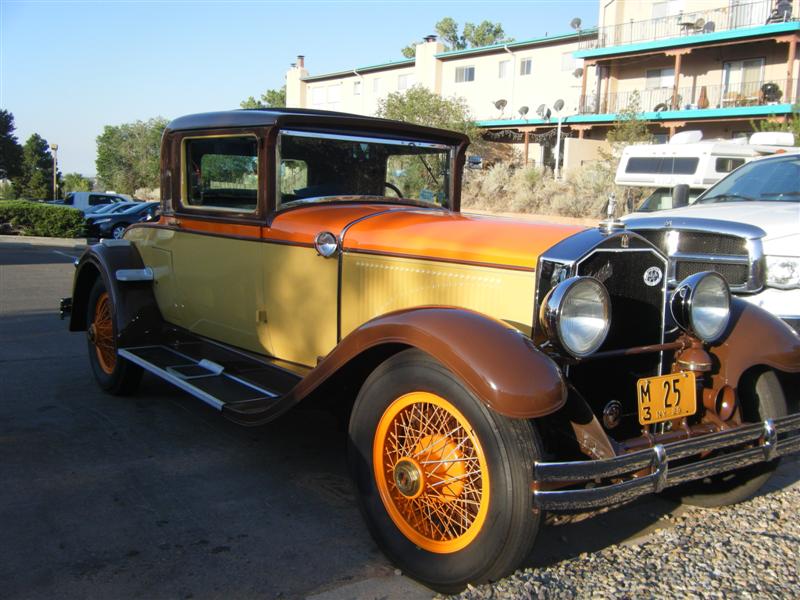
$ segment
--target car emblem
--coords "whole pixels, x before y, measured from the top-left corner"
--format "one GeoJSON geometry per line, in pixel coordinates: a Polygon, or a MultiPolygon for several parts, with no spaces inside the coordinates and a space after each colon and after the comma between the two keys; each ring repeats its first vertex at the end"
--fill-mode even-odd
{"type": "Polygon", "coordinates": [[[625,234],[621,236],[621,247],[626,249],[629,248],[629,235],[625,234]]]}
{"type": "Polygon", "coordinates": [[[644,273],[643,279],[646,284],[651,287],[658,285],[662,281],[663,273],[661,269],[657,267],[649,267],[644,273]]]}

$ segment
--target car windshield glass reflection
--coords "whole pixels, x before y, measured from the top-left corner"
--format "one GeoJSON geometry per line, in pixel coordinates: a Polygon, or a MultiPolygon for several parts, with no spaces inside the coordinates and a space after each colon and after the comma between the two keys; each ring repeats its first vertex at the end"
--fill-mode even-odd
{"type": "Polygon", "coordinates": [[[800,202],[800,156],[793,155],[784,158],[750,162],[734,172],[709,190],[697,200],[697,204],[719,203],[724,202],[767,201],[800,202]]]}
{"type": "Polygon", "coordinates": [[[416,204],[449,207],[451,147],[429,143],[359,137],[349,137],[301,132],[282,132],[280,141],[279,194],[279,206],[284,207],[310,202],[361,199],[365,196],[412,201],[416,204]]]}

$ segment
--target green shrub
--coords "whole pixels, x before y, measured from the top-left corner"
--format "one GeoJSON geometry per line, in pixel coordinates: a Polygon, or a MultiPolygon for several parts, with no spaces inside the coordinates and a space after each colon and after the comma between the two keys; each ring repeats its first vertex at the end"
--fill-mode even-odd
{"type": "Polygon", "coordinates": [[[11,228],[24,235],[51,237],[64,237],[73,238],[83,236],[85,221],[82,211],[70,207],[18,200],[0,201],[0,227],[5,223],[10,224],[11,228]]]}

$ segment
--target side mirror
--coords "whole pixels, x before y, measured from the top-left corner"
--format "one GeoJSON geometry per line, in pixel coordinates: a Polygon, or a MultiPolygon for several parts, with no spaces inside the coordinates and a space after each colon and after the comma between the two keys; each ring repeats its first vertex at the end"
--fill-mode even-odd
{"type": "Polygon", "coordinates": [[[689,186],[686,184],[678,184],[673,188],[672,195],[672,208],[678,208],[683,207],[688,205],[689,195],[689,186]]]}

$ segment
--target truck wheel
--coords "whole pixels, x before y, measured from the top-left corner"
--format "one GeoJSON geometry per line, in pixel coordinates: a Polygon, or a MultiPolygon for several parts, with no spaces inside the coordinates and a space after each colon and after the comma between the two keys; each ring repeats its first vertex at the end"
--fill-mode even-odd
{"type": "Polygon", "coordinates": [[[540,442],[533,424],[527,420],[506,418],[485,407],[453,374],[429,356],[416,350],[406,350],[387,360],[368,377],[355,402],[349,425],[349,461],[359,496],[359,504],[372,535],[386,555],[408,575],[441,592],[457,592],[468,584],[497,579],[515,569],[531,550],[539,527],[540,515],[533,510],[531,487],[534,461],[541,455],[540,442]]]}
{"type": "MultiPolygon", "coordinates": [[[[781,459],[776,459],[767,463],[760,463],[731,472],[692,482],[669,490],[664,494],[686,504],[703,507],[715,507],[738,503],[751,497],[764,485],[778,466],[781,459]]],[[[756,422],[771,418],[778,418],[787,414],[787,407],[783,390],[774,371],[764,371],[743,379],[739,388],[740,398],[744,413],[743,420],[747,422],[756,422]]]]}
{"type": "Polygon", "coordinates": [[[125,395],[135,392],[143,373],[140,367],[120,357],[117,352],[116,339],[117,332],[114,317],[114,307],[102,277],[97,278],[90,293],[87,312],[87,338],[89,358],[93,373],[100,387],[106,391],[115,395],[125,395]]]}

